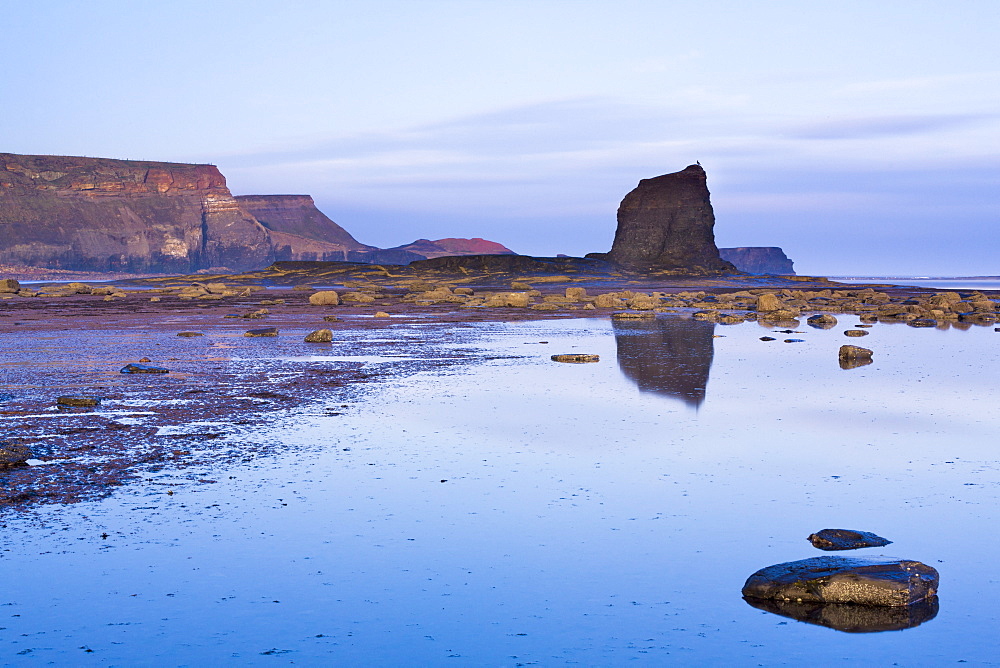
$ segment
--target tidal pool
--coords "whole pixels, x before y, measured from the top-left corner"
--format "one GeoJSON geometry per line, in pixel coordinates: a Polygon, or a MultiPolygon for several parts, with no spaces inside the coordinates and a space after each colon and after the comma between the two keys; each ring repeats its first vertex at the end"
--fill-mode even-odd
{"type": "MultiPolygon", "coordinates": [[[[368,385],[347,407],[318,404],[274,414],[267,427],[242,431],[242,444],[275,446],[248,462],[205,471],[199,483],[165,469],[100,501],[5,512],[0,567],[0,653],[6,665],[362,665],[366,666],[689,665],[994,665],[1000,579],[993,572],[1000,512],[995,391],[1000,334],[991,327],[939,330],[879,324],[860,342],[842,334],[857,321],[845,315],[834,329],[777,334],[754,323],[724,326],[661,315],[657,320],[619,323],[587,319],[465,325],[395,324],[400,349],[382,353],[406,355],[408,338],[433,339],[468,363],[444,365],[368,385]],[[882,554],[923,561],[941,571],[939,604],[901,631],[847,633],[754,608],[739,596],[745,578],[763,566],[820,555],[805,537],[824,527],[874,531],[894,544],[846,554],[882,554]],[[838,366],[837,349],[848,342],[874,349],[874,364],[845,371],[838,366]],[[556,353],[597,353],[599,364],[561,364],[549,360],[556,353]]],[[[291,359],[278,345],[274,359],[291,359]]]]}

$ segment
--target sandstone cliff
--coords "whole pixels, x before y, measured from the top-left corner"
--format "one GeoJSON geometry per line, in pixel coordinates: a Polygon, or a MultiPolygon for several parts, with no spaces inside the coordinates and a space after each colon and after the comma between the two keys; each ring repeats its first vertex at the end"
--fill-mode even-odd
{"type": "Polygon", "coordinates": [[[636,188],[626,195],[618,210],[618,225],[612,248],[605,258],[620,266],[639,271],[652,269],[681,271],[693,273],[714,273],[734,271],[734,267],[720,257],[714,238],[714,214],[706,181],[706,174],[700,165],[692,165],[679,172],[641,180],[636,188]]]}
{"type": "Polygon", "coordinates": [[[226,180],[214,165],[205,165],[58,156],[37,156],[0,153],[0,263],[93,271],[157,272],[184,273],[212,267],[247,270],[263,267],[274,259],[267,230],[241,208],[226,186],[226,180]]]}
{"type": "Polygon", "coordinates": [[[731,263],[740,271],[751,274],[768,275],[794,275],[793,264],[792,260],[788,258],[780,247],[738,247],[734,248],[719,248],[721,258],[731,263]]]}
{"type": "Polygon", "coordinates": [[[359,242],[343,228],[319,210],[310,195],[242,195],[235,198],[241,207],[256,218],[270,231],[276,259],[290,261],[347,261],[350,251],[369,251],[378,249],[359,242]]]}

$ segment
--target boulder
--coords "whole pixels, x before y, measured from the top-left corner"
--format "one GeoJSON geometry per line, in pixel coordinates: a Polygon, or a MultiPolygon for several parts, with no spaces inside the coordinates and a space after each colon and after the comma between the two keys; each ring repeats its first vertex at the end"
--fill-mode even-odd
{"type": "Polygon", "coordinates": [[[591,363],[600,361],[599,355],[595,354],[557,354],[550,357],[552,361],[567,363],[591,363]]]}
{"type": "Polygon", "coordinates": [[[850,329],[844,331],[844,335],[850,337],[861,337],[866,336],[870,333],[863,329],[850,329]]]}
{"type": "Polygon", "coordinates": [[[830,329],[834,327],[838,324],[837,318],[829,314],[820,314],[808,317],[806,321],[809,326],[820,329],[830,329]]]}
{"type": "Polygon", "coordinates": [[[578,299],[584,298],[588,296],[585,288],[581,287],[567,287],[564,294],[567,298],[578,299]]]}
{"type": "Polygon", "coordinates": [[[57,398],[57,405],[61,406],[76,407],[92,407],[100,405],[101,401],[99,397],[76,395],[70,396],[61,396],[57,398]]]}
{"type": "Polygon", "coordinates": [[[32,453],[28,447],[21,443],[13,441],[0,441],[0,469],[23,465],[32,457],[32,453]]]}
{"type": "Polygon", "coordinates": [[[245,332],[244,337],[277,337],[280,331],[276,328],[270,327],[272,328],[262,328],[249,330],[245,332]]]}
{"type": "Polygon", "coordinates": [[[130,363],[121,369],[119,373],[126,374],[164,374],[169,372],[169,370],[164,368],[135,363],[130,363]]]}
{"type": "Polygon", "coordinates": [[[186,331],[184,332],[180,332],[175,336],[187,338],[199,337],[205,335],[200,332],[186,331]]]}
{"type": "Polygon", "coordinates": [[[887,545],[892,542],[873,533],[861,531],[842,529],[824,529],[807,537],[813,546],[824,551],[835,551],[859,549],[869,547],[879,547],[887,545]]]}
{"type": "Polygon", "coordinates": [[[338,293],[335,291],[319,291],[309,296],[309,303],[316,306],[334,306],[338,305],[340,301],[338,293]]]}
{"type": "Polygon", "coordinates": [[[0,279],[0,293],[18,293],[20,290],[20,283],[16,279],[8,278],[6,279],[0,279]]]}
{"type": "Polygon", "coordinates": [[[861,605],[896,607],[907,606],[936,595],[938,587],[939,575],[935,569],[918,561],[879,557],[846,557],[823,556],[778,564],[761,569],[748,578],[742,590],[744,598],[767,599],[808,603],[847,603],[861,605]]]}
{"type": "Polygon", "coordinates": [[[857,346],[849,345],[842,345],[839,350],[839,358],[842,359],[870,359],[873,354],[872,350],[857,346]]]}
{"type": "Polygon", "coordinates": [[[639,271],[651,269],[680,270],[695,273],[719,273],[734,272],[735,268],[721,258],[714,237],[714,216],[705,172],[700,165],[690,165],[682,171],[642,180],[621,202],[617,215],[618,223],[612,248],[605,258],[619,266],[639,271]]]}
{"type": "Polygon", "coordinates": [[[333,341],[333,332],[328,329],[321,329],[308,333],[304,339],[304,342],[315,343],[328,343],[333,341]]]}
{"type": "Polygon", "coordinates": [[[784,309],[784,304],[775,294],[769,293],[765,293],[757,296],[755,308],[757,312],[770,312],[782,310],[784,309]]]}

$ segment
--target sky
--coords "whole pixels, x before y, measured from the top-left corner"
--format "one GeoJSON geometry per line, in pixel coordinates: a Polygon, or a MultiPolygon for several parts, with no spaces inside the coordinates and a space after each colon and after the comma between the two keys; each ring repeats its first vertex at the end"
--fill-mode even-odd
{"type": "Polygon", "coordinates": [[[0,30],[5,48],[0,76],[0,152],[214,163],[220,167],[234,194],[310,193],[322,210],[364,243],[388,248],[422,238],[483,237],[531,255],[579,254],[610,249],[619,201],[642,179],[673,172],[699,160],[708,173],[719,246],[781,246],[802,274],[878,276],[1000,275],[1000,3],[996,0],[698,0],[443,0],[127,1],[0,0],[0,30]]]}

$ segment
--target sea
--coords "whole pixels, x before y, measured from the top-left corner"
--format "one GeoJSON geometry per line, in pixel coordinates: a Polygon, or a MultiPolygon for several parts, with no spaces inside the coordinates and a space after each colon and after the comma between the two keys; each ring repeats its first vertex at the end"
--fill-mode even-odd
{"type": "MultiPolygon", "coordinates": [[[[265,415],[253,426],[235,426],[226,444],[253,454],[202,473],[153,469],[99,501],[3,510],[0,544],[0,660],[4,665],[131,666],[277,665],[406,666],[882,666],[999,665],[995,634],[1000,622],[1000,581],[993,569],[1000,549],[1000,471],[996,395],[1000,334],[991,326],[919,328],[879,322],[860,343],[874,351],[871,365],[842,369],[837,354],[856,318],[845,314],[833,328],[777,332],[753,322],[724,326],[667,314],[632,323],[589,318],[509,323],[396,322],[381,330],[342,330],[342,338],[310,355],[291,354],[288,339],[229,339],[235,365],[244,346],[270,346],[270,358],[305,368],[362,365],[374,375],[410,360],[408,340],[435,340],[450,354],[409,374],[385,374],[348,403],[339,398],[265,415]],[[740,589],[751,573],[773,564],[819,556],[806,537],[826,527],[873,531],[893,543],[847,555],[883,555],[920,561],[940,571],[939,599],[913,610],[818,608],[776,614],[743,600],[740,589]],[[387,354],[361,357],[351,352],[374,338],[390,343],[387,354]],[[596,363],[559,364],[553,354],[599,354],[596,363]]],[[[81,329],[75,350],[88,349],[81,329]]]]}

